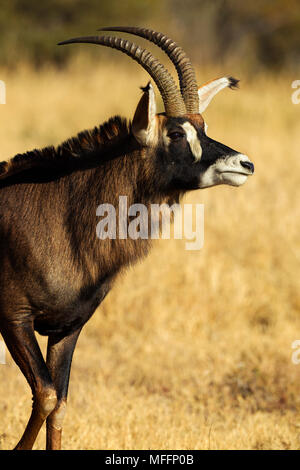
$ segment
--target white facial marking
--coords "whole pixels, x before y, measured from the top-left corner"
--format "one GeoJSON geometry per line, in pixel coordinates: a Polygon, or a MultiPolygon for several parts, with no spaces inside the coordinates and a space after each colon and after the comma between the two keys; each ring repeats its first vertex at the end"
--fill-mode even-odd
{"type": "Polygon", "coordinates": [[[208,127],[207,123],[205,121],[204,124],[205,133],[207,133],[208,127]]]}
{"type": "Polygon", "coordinates": [[[188,143],[189,143],[191,151],[192,152],[194,156],[196,161],[200,161],[202,154],[202,150],[200,142],[197,135],[197,132],[193,125],[188,122],[185,122],[182,126],[182,127],[185,131],[188,143]]]}
{"type": "Polygon", "coordinates": [[[166,149],[169,145],[171,140],[169,136],[167,135],[168,133],[167,129],[164,129],[163,132],[163,139],[166,149]]]}
{"type": "Polygon", "coordinates": [[[201,176],[199,183],[199,188],[204,188],[208,187],[222,184],[226,184],[234,186],[239,186],[245,183],[247,179],[252,173],[242,166],[241,163],[246,161],[250,162],[249,158],[243,154],[234,154],[236,155],[231,155],[220,158],[207,168],[207,169],[201,176]]]}

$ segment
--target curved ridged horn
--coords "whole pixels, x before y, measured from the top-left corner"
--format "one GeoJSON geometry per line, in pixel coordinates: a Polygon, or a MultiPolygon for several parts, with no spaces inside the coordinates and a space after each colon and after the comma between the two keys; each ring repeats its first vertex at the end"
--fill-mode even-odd
{"type": "Polygon", "coordinates": [[[174,41],[164,34],[150,29],[137,27],[112,27],[110,28],[102,28],[98,31],[118,31],[133,34],[139,36],[152,42],[162,49],[169,57],[176,68],[179,79],[181,91],[186,107],[188,113],[199,113],[199,107],[198,88],[194,69],[189,58],[180,46],[177,45],[174,41]]]}
{"type": "Polygon", "coordinates": [[[151,53],[146,50],[141,48],[135,44],[121,38],[109,36],[92,36],[88,37],[83,37],[75,38],[60,42],[58,45],[61,45],[75,43],[90,43],[97,44],[117,49],[125,53],[140,64],[150,75],[155,82],[161,94],[164,103],[166,115],[169,116],[180,116],[186,114],[186,109],[181,95],[172,77],[166,69],[151,53]]]}

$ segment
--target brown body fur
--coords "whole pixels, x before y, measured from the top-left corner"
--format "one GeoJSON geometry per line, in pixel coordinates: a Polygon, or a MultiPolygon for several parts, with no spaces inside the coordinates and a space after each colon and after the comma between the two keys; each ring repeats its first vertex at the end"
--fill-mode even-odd
{"type": "Polygon", "coordinates": [[[162,203],[169,195],[156,193],[155,160],[141,157],[125,122],[116,119],[101,127],[101,131],[85,132],[61,145],[58,149],[50,148],[25,154],[8,162],[0,184],[0,217],[2,270],[0,275],[1,291],[1,324],[5,318],[11,322],[13,314],[17,321],[28,315],[34,320],[35,327],[40,333],[61,332],[67,333],[85,323],[98,305],[109,288],[111,281],[122,267],[147,254],[150,244],[149,240],[116,239],[99,240],[96,235],[96,210],[100,203],[113,204],[118,217],[119,195],[127,196],[128,206],[138,202],[147,206],[151,203],[162,203]],[[127,149],[128,153],[117,155],[116,148],[127,149]]]}
{"type": "Polygon", "coordinates": [[[8,162],[1,162],[0,167],[0,331],[14,359],[24,374],[31,387],[34,401],[31,416],[17,449],[31,449],[43,422],[47,417],[47,449],[60,449],[62,420],[65,409],[72,355],[81,329],[110,290],[113,280],[121,269],[147,254],[150,246],[149,240],[134,239],[98,239],[96,233],[97,220],[96,211],[100,204],[106,203],[114,205],[118,217],[119,196],[126,196],[128,205],[139,202],[147,206],[152,202],[160,203],[173,196],[159,191],[159,159],[151,148],[146,153],[133,137],[128,122],[115,118],[90,132],[86,131],[67,141],[56,149],[52,147],[19,155],[8,162]],[[42,356],[33,331],[49,336],[46,364],[42,356]]]}

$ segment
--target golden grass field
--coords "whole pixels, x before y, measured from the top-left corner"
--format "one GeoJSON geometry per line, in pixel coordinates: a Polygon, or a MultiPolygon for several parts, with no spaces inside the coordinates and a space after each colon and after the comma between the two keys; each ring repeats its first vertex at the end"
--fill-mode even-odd
{"type": "MultiPolygon", "coordinates": [[[[71,376],[68,406],[63,435],[63,449],[300,449],[300,365],[293,364],[291,343],[300,337],[300,246],[299,242],[300,222],[299,190],[300,186],[299,138],[300,134],[300,107],[291,102],[291,83],[300,76],[257,76],[254,82],[242,76],[240,91],[223,90],[204,115],[208,125],[208,135],[248,155],[255,164],[256,172],[242,188],[218,187],[190,193],[183,202],[205,203],[205,243],[201,251],[185,251],[185,240],[162,240],[157,243],[150,256],[123,275],[97,312],[83,329],[75,352],[71,376]]],[[[1,106],[0,161],[31,148],[58,143],[84,129],[93,127],[116,113],[131,118],[140,95],[139,86],[147,82],[148,76],[135,65],[118,56],[116,62],[107,64],[75,61],[64,71],[46,68],[38,72],[24,66],[14,71],[2,70],[0,78],[7,83],[7,104],[1,106]]],[[[12,449],[21,435],[31,409],[31,392],[23,376],[7,352],[7,365],[0,365],[0,449],[12,449]]],[[[220,75],[220,71],[212,68],[196,72],[203,82],[220,75]]],[[[35,445],[36,450],[45,447],[45,432],[43,428],[35,445]]],[[[46,338],[39,337],[44,351],[46,338]]]]}

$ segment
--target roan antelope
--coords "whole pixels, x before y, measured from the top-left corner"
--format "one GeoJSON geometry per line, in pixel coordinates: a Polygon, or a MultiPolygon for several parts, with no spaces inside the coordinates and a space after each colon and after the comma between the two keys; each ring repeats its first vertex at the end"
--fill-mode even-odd
{"type": "Polygon", "coordinates": [[[211,81],[198,89],[193,68],[184,51],[174,42],[163,34],[140,28],[119,27],[108,29],[135,34],[151,41],[164,50],[175,65],[179,77],[180,91],[164,66],[147,51],[126,40],[109,36],[74,38],[59,44],[92,43],[111,47],[125,53],[138,62],[150,75],[160,91],[166,112],[157,115],[153,86],[149,83],[144,89],[131,123],[117,116],[90,131],[84,131],[55,148],[50,147],[25,153],[0,164],[0,331],[13,358],[25,376],[32,390],[33,402],[31,416],[16,449],[31,449],[45,419],[47,424],[47,449],[60,449],[63,418],[65,413],[72,356],[80,331],[110,290],[119,271],[148,253],[150,240],[133,239],[99,240],[96,236],[96,209],[100,203],[108,203],[117,208],[119,195],[127,195],[128,204],[141,203],[149,207],[150,203],[177,202],[186,191],[223,184],[239,186],[255,171],[247,156],[207,137],[202,115],[213,96],[225,87],[235,88],[237,80],[226,77],[211,81]],[[43,358],[34,332],[48,336],[47,358],[43,358]]]}

